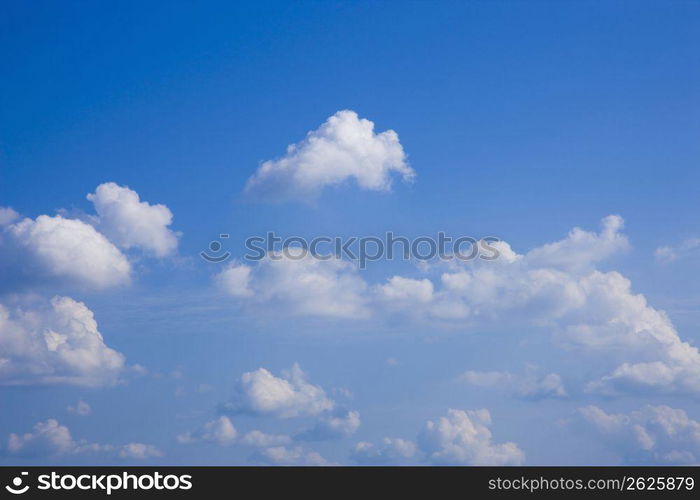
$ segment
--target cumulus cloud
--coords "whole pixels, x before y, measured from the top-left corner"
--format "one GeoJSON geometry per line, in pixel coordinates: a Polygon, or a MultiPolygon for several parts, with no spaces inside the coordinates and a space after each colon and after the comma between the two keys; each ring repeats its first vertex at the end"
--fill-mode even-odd
{"type": "Polygon", "coordinates": [[[247,182],[246,192],[255,196],[272,200],[313,199],[327,186],[333,186],[352,180],[362,189],[387,192],[391,187],[393,174],[397,174],[405,181],[411,181],[415,174],[407,162],[405,154],[396,132],[389,130],[379,133],[374,133],[374,123],[365,119],[360,119],[354,111],[344,110],[336,113],[317,129],[308,133],[305,140],[287,147],[286,155],[280,158],[263,162],[257,171],[247,182]]]}
{"type": "Polygon", "coordinates": [[[162,452],[152,445],[135,443],[118,446],[107,444],[91,443],[84,440],[74,440],[69,429],[54,419],[49,419],[44,422],[37,423],[30,432],[19,434],[13,433],[9,435],[5,452],[10,455],[31,458],[36,457],[93,454],[104,454],[125,459],[143,459],[162,456],[162,452]]]}
{"type": "Polygon", "coordinates": [[[578,422],[596,435],[608,446],[620,454],[625,462],[636,464],[698,464],[700,460],[700,422],[690,418],[685,411],[665,406],[654,406],[648,405],[643,408],[626,414],[609,414],[594,405],[581,408],[577,411],[578,422]]]}
{"type": "Polygon", "coordinates": [[[238,437],[238,433],[232,421],[227,416],[222,416],[217,419],[207,423],[200,429],[194,432],[190,432],[182,434],[177,437],[178,442],[185,444],[203,441],[216,443],[223,446],[233,444],[238,437]]]}
{"type": "Polygon", "coordinates": [[[561,376],[555,373],[539,376],[531,372],[525,374],[515,375],[509,372],[489,371],[467,371],[460,377],[461,381],[474,386],[490,388],[502,388],[512,391],[516,397],[532,400],[552,399],[560,399],[568,397],[561,376]]]}
{"type": "MultiPolygon", "coordinates": [[[[617,272],[595,269],[601,261],[627,251],[630,243],[622,233],[623,219],[613,215],[603,218],[600,232],[590,232],[576,227],[563,239],[518,255],[505,241],[493,243],[501,255],[494,261],[475,260],[467,262],[456,260],[421,266],[427,277],[414,278],[395,276],[380,284],[370,285],[361,277],[356,267],[339,259],[319,260],[309,256],[298,259],[283,255],[269,255],[255,266],[235,264],[216,277],[223,288],[243,301],[274,309],[276,313],[356,319],[387,316],[444,324],[468,329],[490,326],[536,329],[551,332],[559,346],[593,356],[609,365],[585,390],[609,394],[634,391],[700,394],[700,354],[697,348],[682,340],[667,315],[649,305],[643,295],[633,293],[630,281],[617,272]]],[[[521,393],[541,398],[550,386],[550,396],[559,393],[557,375],[553,374],[530,389],[523,387],[521,393]]]]}
{"type": "Polygon", "coordinates": [[[315,416],[334,408],[334,402],[328,398],[323,389],[308,382],[304,373],[297,363],[282,377],[277,377],[263,367],[255,371],[243,373],[238,382],[234,398],[222,408],[225,412],[267,415],[285,419],[304,416],[315,416]]]}
{"type": "Polygon", "coordinates": [[[13,433],[9,435],[7,446],[7,451],[11,454],[30,457],[30,456],[59,455],[73,453],[78,448],[78,444],[74,441],[68,428],[61,425],[54,419],[50,419],[46,421],[38,423],[33,427],[33,432],[26,433],[21,435],[13,433]]]}
{"type": "Polygon", "coordinates": [[[312,466],[327,465],[326,460],[318,453],[314,451],[305,451],[301,446],[288,447],[280,446],[262,449],[251,458],[255,462],[259,462],[272,465],[295,465],[312,466]]]}
{"type": "Polygon", "coordinates": [[[131,278],[131,265],[125,256],[103,235],[90,225],[77,219],[67,219],[61,216],[41,215],[35,219],[26,218],[0,229],[0,251],[4,257],[4,267],[9,276],[15,276],[14,282],[21,280],[30,284],[47,280],[94,288],[105,288],[129,283],[131,278]]]}
{"type": "Polygon", "coordinates": [[[69,413],[81,416],[88,416],[92,414],[92,409],[90,405],[86,402],[80,399],[74,406],[70,406],[66,409],[69,413]]]}
{"type": "Polygon", "coordinates": [[[594,264],[604,260],[615,254],[626,251],[629,247],[628,239],[620,232],[624,225],[623,219],[618,215],[609,215],[601,221],[602,228],[599,233],[592,233],[577,227],[572,230],[565,239],[552,243],[544,245],[531,251],[527,255],[528,264],[535,267],[551,267],[563,269],[585,270],[594,264]]]}
{"type": "Polygon", "coordinates": [[[131,280],[132,267],[128,259],[118,248],[128,249],[137,247],[159,257],[170,255],[177,249],[177,234],[168,229],[172,219],[172,213],[165,205],[152,205],[140,201],[137,192],[113,183],[101,184],[88,198],[95,204],[97,215],[75,219],[62,216],[39,215],[36,219],[22,218],[11,208],[0,208],[0,271],[5,276],[0,286],[0,292],[13,292],[23,288],[52,285],[99,289],[129,284],[131,280]]]}
{"type": "Polygon", "coordinates": [[[221,288],[232,296],[245,298],[252,303],[281,308],[293,315],[331,317],[359,318],[368,316],[368,306],[365,294],[367,287],[354,266],[349,263],[334,257],[327,260],[320,260],[308,255],[302,258],[296,257],[292,252],[270,254],[252,268],[244,264],[235,264],[222,271],[216,278],[221,288]]]}
{"type": "Polygon", "coordinates": [[[554,331],[565,346],[592,354],[604,354],[609,361],[622,358],[628,360],[600,379],[588,385],[588,390],[610,393],[634,390],[653,390],[661,392],[700,393],[700,355],[696,348],[681,340],[666,314],[651,307],[642,295],[632,293],[630,281],[617,272],[601,272],[592,266],[604,256],[608,257],[627,248],[627,239],[617,233],[622,228],[622,220],[614,215],[603,219],[603,229],[597,234],[575,229],[564,240],[535,249],[524,255],[518,255],[511,251],[506,259],[489,263],[478,262],[443,273],[440,279],[442,285],[436,293],[431,312],[434,316],[460,317],[467,322],[477,323],[492,322],[533,325],[554,331]]]}
{"type": "Polygon", "coordinates": [[[178,245],[178,234],[168,228],[172,222],[173,214],[167,206],[160,204],[153,205],[141,200],[138,193],[124,186],[120,186],[112,182],[100,184],[94,192],[86,196],[93,203],[97,214],[95,224],[98,229],[119,247],[127,249],[134,248],[140,248],[158,257],[164,257],[175,253],[178,245]]]}
{"type": "Polygon", "coordinates": [[[359,442],[355,446],[352,453],[352,459],[358,463],[368,465],[397,464],[404,462],[412,458],[416,455],[417,448],[415,443],[409,440],[385,437],[380,445],[376,445],[370,442],[359,442]]]}
{"type": "Polygon", "coordinates": [[[393,276],[384,284],[377,287],[378,296],[386,303],[390,305],[399,307],[408,306],[412,307],[418,304],[428,304],[434,300],[434,285],[429,279],[414,279],[397,276],[393,276]]]}
{"type": "Polygon", "coordinates": [[[222,416],[205,424],[199,429],[193,432],[187,432],[177,436],[177,441],[182,444],[188,444],[200,442],[214,443],[223,446],[229,446],[235,444],[258,448],[278,447],[291,444],[293,440],[290,436],[283,434],[270,434],[257,430],[252,430],[240,436],[232,421],[227,416],[222,416]]]}
{"type": "Polygon", "coordinates": [[[430,462],[438,464],[491,465],[521,465],[525,458],[524,452],[514,443],[510,442],[499,444],[492,443],[492,434],[489,428],[491,424],[491,416],[488,410],[461,410],[449,409],[447,415],[434,421],[428,421],[419,436],[418,441],[419,446],[430,462]]]}
{"type": "Polygon", "coordinates": [[[67,297],[58,296],[48,301],[24,298],[13,304],[0,304],[0,385],[46,384],[71,384],[85,386],[110,385],[116,383],[125,366],[124,356],[106,345],[91,311],[82,303],[67,297]]]}

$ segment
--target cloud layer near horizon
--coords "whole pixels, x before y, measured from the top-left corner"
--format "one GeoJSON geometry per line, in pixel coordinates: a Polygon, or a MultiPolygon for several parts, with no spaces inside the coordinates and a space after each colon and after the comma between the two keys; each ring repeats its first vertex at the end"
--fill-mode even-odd
{"type": "Polygon", "coordinates": [[[393,276],[381,284],[369,285],[352,264],[335,258],[321,260],[308,256],[302,259],[292,259],[281,254],[269,255],[255,266],[235,262],[215,277],[221,288],[244,303],[273,309],[279,314],[359,319],[382,316],[405,321],[437,321],[469,330],[497,323],[501,327],[525,325],[554,334],[560,346],[607,359],[609,363],[622,357],[624,361],[588,384],[586,391],[608,394],[649,390],[661,393],[700,394],[700,354],[697,348],[681,340],[667,315],[649,305],[643,295],[632,293],[630,281],[616,271],[601,271],[595,268],[598,263],[627,251],[629,243],[621,231],[624,222],[620,216],[608,216],[602,220],[602,229],[597,233],[575,228],[563,239],[518,255],[506,242],[494,243],[501,255],[494,261],[453,261],[426,265],[426,278],[393,276]]]}

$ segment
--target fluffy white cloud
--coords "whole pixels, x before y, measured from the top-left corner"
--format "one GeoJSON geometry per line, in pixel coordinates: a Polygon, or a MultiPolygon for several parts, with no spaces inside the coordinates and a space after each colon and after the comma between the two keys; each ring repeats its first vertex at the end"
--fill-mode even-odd
{"type": "Polygon", "coordinates": [[[75,406],[70,406],[66,409],[69,413],[74,414],[81,416],[88,416],[92,413],[92,409],[90,405],[86,402],[80,399],[75,406]]]}
{"type": "Polygon", "coordinates": [[[131,266],[126,257],[103,235],[90,225],[77,219],[67,219],[59,215],[55,216],[41,215],[34,220],[27,218],[6,226],[0,230],[0,248],[10,275],[18,275],[17,279],[31,283],[41,280],[55,280],[81,286],[103,288],[130,283],[131,266]]]}
{"type": "Polygon", "coordinates": [[[414,279],[397,276],[393,276],[385,284],[377,286],[376,291],[380,299],[386,304],[393,308],[414,307],[424,304],[430,304],[434,298],[434,285],[429,279],[414,279]]]}
{"type": "Polygon", "coordinates": [[[152,457],[162,456],[162,452],[152,445],[136,443],[118,446],[107,444],[90,443],[84,440],[78,441],[74,440],[69,429],[54,419],[50,419],[44,422],[37,423],[31,432],[20,434],[10,433],[7,443],[6,453],[13,455],[25,457],[37,457],[62,455],[97,454],[105,454],[126,459],[144,459],[152,457]]]}
{"type": "Polygon", "coordinates": [[[336,113],[316,130],[309,132],[304,141],[288,146],[286,155],[278,159],[263,162],[257,171],[247,182],[246,191],[256,196],[276,200],[315,198],[324,187],[336,185],[352,179],[363,189],[387,192],[391,187],[392,174],[399,174],[405,182],[412,180],[415,174],[406,161],[406,156],[395,131],[389,130],[376,134],[374,130],[374,123],[365,119],[360,119],[354,111],[344,110],[336,113]]]}
{"type": "Polygon", "coordinates": [[[542,377],[530,372],[525,374],[515,375],[509,372],[489,371],[491,372],[477,371],[467,371],[460,378],[464,383],[481,387],[496,388],[504,388],[510,390],[518,397],[525,399],[538,400],[550,398],[558,399],[565,398],[568,396],[560,375],[553,372],[542,377]]]}
{"type": "Polygon", "coordinates": [[[485,409],[469,411],[450,409],[446,417],[441,417],[435,421],[428,421],[419,436],[418,441],[419,446],[430,462],[441,464],[488,465],[517,465],[522,464],[525,458],[524,452],[514,443],[510,442],[499,444],[492,443],[491,418],[489,411],[485,409]]]}
{"type": "Polygon", "coordinates": [[[353,460],[361,464],[377,465],[386,464],[397,464],[414,457],[418,448],[412,441],[399,438],[393,438],[387,437],[383,439],[382,444],[377,446],[369,442],[360,442],[356,444],[353,450],[352,455],[353,460]]]}
{"type": "Polygon", "coordinates": [[[138,193],[124,186],[120,186],[112,182],[102,184],[97,187],[95,193],[88,194],[87,198],[94,204],[97,215],[95,222],[97,228],[119,247],[128,249],[136,247],[141,248],[159,257],[171,255],[176,251],[178,243],[178,235],[168,227],[172,222],[173,215],[167,206],[160,204],[153,205],[141,200],[138,193]]]}
{"type": "Polygon", "coordinates": [[[309,256],[297,257],[291,252],[270,254],[252,268],[243,264],[235,264],[222,271],[216,278],[219,285],[228,293],[236,297],[242,297],[254,303],[281,308],[292,314],[306,316],[359,318],[368,316],[368,306],[365,294],[367,287],[365,283],[358,275],[356,268],[349,263],[334,257],[327,260],[320,260],[309,256]]]}
{"type": "Polygon", "coordinates": [[[38,423],[34,426],[33,432],[31,432],[20,435],[14,433],[10,434],[7,444],[7,451],[11,454],[23,456],[32,456],[55,455],[74,453],[79,445],[74,441],[68,428],[61,425],[54,419],[50,419],[46,421],[38,423]]]}
{"type": "Polygon", "coordinates": [[[600,233],[592,233],[577,227],[573,229],[565,239],[552,243],[544,245],[529,252],[526,257],[530,266],[537,267],[551,267],[564,269],[585,270],[590,268],[594,263],[602,261],[615,254],[626,251],[629,247],[629,243],[626,237],[620,233],[624,223],[622,217],[615,215],[609,215],[602,220],[602,229],[600,233]]]}
{"type": "Polygon", "coordinates": [[[119,249],[138,247],[160,257],[174,253],[177,247],[177,234],[168,229],[173,214],[163,205],[151,205],[140,201],[137,192],[113,183],[101,184],[88,198],[95,204],[97,216],[86,216],[84,220],[67,218],[61,215],[39,215],[36,219],[26,218],[19,220],[19,216],[13,209],[0,207],[0,268],[5,278],[0,285],[0,292],[14,291],[23,288],[48,284],[74,286],[101,289],[130,283],[132,270],[129,260],[119,249]]]}
{"type": "MultiPolygon", "coordinates": [[[[236,265],[222,272],[218,279],[231,294],[282,313],[355,319],[390,314],[470,329],[489,326],[536,329],[553,332],[560,346],[596,357],[600,367],[608,363],[607,372],[601,371],[599,378],[588,385],[586,390],[608,393],[648,390],[665,393],[700,393],[700,354],[697,348],[681,340],[667,315],[651,307],[643,295],[632,293],[630,282],[618,272],[597,270],[595,266],[602,260],[626,251],[630,244],[620,232],[624,223],[618,215],[602,219],[602,229],[597,233],[575,228],[562,240],[519,254],[503,241],[492,244],[501,254],[495,261],[474,260],[467,262],[456,260],[423,266],[428,278],[391,277],[386,283],[370,286],[361,277],[355,266],[337,259],[318,260],[308,256],[299,260],[279,255],[279,260],[268,256],[255,266],[236,265]]],[[[548,387],[553,396],[561,383],[553,375],[523,392],[536,396],[548,387]]]]}
{"type": "Polygon", "coordinates": [[[32,384],[72,384],[86,386],[110,385],[116,382],[124,367],[124,356],[105,345],[92,312],[85,305],[70,298],[56,296],[51,301],[24,299],[12,305],[0,305],[0,384],[7,385],[32,384]]]}
{"type": "Polygon", "coordinates": [[[274,465],[299,465],[310,466],[327,465],[326,460],[318,453],[314,451],[305,451],[302,447],[296,446],[290,448],[283,446],[264,448],[254,455],[253,461],[274,465]]]}
{"type": "Polygon", "coordinates": [[[334,403],[326,394],[323,389],[308,382],[305,375],[298,364],[294,364],[291,370],[282,377],[277,377],[264,368],[260,368],[256,371],[244,373],[239,380],[233,400],[222,407],[224,411],[236,413],[246,413],[260,415],[268,415],[280,418],[291,418],[303,416],[315,416],[333,409],[334,403]]]}
{"type": "Polygon", "coordinates": [[[223,416],[207,423],[199,430],[194,432],[190,432],[177,436],[177,441],[184,444],[202,441],[207,442],[213,442],[223,446],[232,444],[237,440],[238,433],[232,421],[227,416],[223,416]]]}
{"type": "Polygon", "coordinates": [[[588,390],[608,393],[643,389],[664,392],[700,392],[700,355],[696,348],[681,340],[667,316],[649,305],[642,295],[632,293],[630,282],[617,272],[602,272],[593,268],[593,264],[627,248],[627,239],[617,233],[622,228],[622,220],[614,215],[604,218],[602,231],[597,234],[575,229],[562,241],[546,245],[521,256],[509,254],[509,258],[489,263],[478,262],[444,273],[441,277],[442,286],[435,294],[433,314],[462,317],[465,321],[474,323],[493,322],[523,324],[547,328],[558,333],[559,339],[569,347],[597,355],[604,354],[608,360],[628,359],[608,375],[589,385],[588,390]]]}
{"type": "Polygon", "coordinates": [[[578,409],[578,420],[600,437],[605,444],[621,454],[625,462],[636,463],[700,464],[700,422],[690,419],[685,411],[664,406],[648,406],[628,414],[609,414],[594,405],[578,409]]]}
{"type": "Polygon", "coordinates": [[[228,266],[215,277],[219,288],[231,296],[241,298],[248,297],[252,297],[254,293],[250,285],[252,268],[244,264],[234,263],[228,266]]]}

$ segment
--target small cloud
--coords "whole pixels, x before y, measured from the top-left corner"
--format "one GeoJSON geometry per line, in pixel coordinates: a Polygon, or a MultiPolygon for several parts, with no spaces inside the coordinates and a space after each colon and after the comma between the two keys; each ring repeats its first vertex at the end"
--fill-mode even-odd
{"type": "Polygon", "coordinates": [[[182,444],[186,444],[198,442],[213,442],[223,446],[230,445],[236,441],[238,433],[232,421],[227,416],[222,416],[217,419],[207,423],[200,429],[196,431],[184,433],[177,436],[177,441],[182,444]]]}
{"type": "Polygon", "coordinates": [[[280,418],[291,418],[303,416],[314,416],[333,409],[334,403],[326,394],[323,389],[308,382],[306,376],[298,364],[294,364],[291,370],[281,377],[277,377],[263,367],[255,371],[244,373],[239,380],[233,400],[223,406],[222,411],[229,413],[243,413],[259,415],[268,415],[280,418]]]}
{"type": "Polygon", "coordinates": [[[459,380],[468,384],[480,387],[506,389],[512,391],[515,396],[524,399],[534,400],[549,399],[561,399],[569,397],[559,374],[552,373],[542,376],[535,374],[534,369],[530,369],[525,374],[515,375],[509,372],[489,371],[468,371],[461,375],[459,380]]]}
{"type": "Polygon", "coordinates": [[[92,412],[91,406],[86,402],[80,399],[75,406],[67,406],[67,410],[69,413],[81,416],[89,416],[92,412]]]}
{"type": "Polygon", "coordinates": [[[373,122],[360,118],[354,111],[344,110],[336,113],[317,129],[308,133],[306,138],[301,142],[288,146],[286,155],[275,160],[265,161],[248,181],[245,189],[247,193],[255,197],[275,201],[315,199],[324,188],[337,185],[352,180],[362,189],[377,191],[390,191],[393,173],[399,176],[405,181],[412,181],[416,174],[406,161],[406,155],[395,131],[389,130],[375,134],[373,122]]]}
{"type": "Polygon", "coordinates": [[[141,460],[154,457],[160,457],[164,455],[159,449],[152,445],[140,443],[129,443],[129,444],[122,446],[119,450],[118,454],[120,458],[127,459],[134,459],[141,460]]]}
{"type": "Polygon", "coordinates": [[[674,246],[663,246],[656,249],[655,256],[659,261],[669,263],[689,256],[699,248],[700,248],[700,238],[689,238],[674,246]]]}

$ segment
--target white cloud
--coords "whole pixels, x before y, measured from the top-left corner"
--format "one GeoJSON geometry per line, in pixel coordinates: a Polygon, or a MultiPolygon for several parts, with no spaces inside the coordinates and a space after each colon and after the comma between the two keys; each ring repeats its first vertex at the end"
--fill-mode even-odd
{"type": "Polygon", "coordinates": [[[301,434],[299,438],[305,440],[320,440],[333,439],[347,437],[355,433],[361,425],[360,413],[356,411],[348,411],[343,414],[323,416],[319,418],[315,426],[311,429],[301,434]]]}
{"type": "Polygon", "coordinates": [[[70,406],[66,409],[69,413],[74,414],[81,416],[87,416],[91,415],[92,411],[91,406],[86,402],[80,399],[75,406],[70,406]]]}
{"type": "Polygon", "coordinates": [[[213,442],[223,446],[230,445],[236,441],[238,433],[232,421],[227,416],[223,416],[207,423],[200,429],[194,432],[190,432],[177,436],[177,441],[184,444],[202,441],[207,442],[213,442]]]}
{"type": "Polygon", "coordinates": [[[0,227],[8,225],[15,221],[19,218],[19,214],[15,210],[10,207],[0,207],[0,227]]]}
{"type": "Polygon", "coordinates": [[[360,442],[355,445],[352,455],[353,460],[361,464],[377,465],[386,464],[397,464],[412,458],[415,456],[417,449],[416,445],[411,441],[399,438],[394,438],[386,437],[379,446],[369,442],[360,442]]]}
{"type": "Polygon", "coordinates": [[[12,455],[24,457],[35,457],[92,454],[105,454],[126,459],[144,459],[152,457],[163,456],[159,449],[151,445],[139,443],[130,443],[126,445],[118,446],[107,444],[90,443],[84,440],[78,441],[74,440],[69,429],[54,419],[49,419],[44,422],[40,422],[35,425],[32,431],[22,434],[10,434],[7,442],[6,453],[12,455]]]}
{"type": "Polygon", "coordinates": [[[310,466],[327,465],[326,460],[318,453],[314,451],[306,451],[302,448],[298,446],[291,447],[278,446],[263,449],[254,455],[253,461],[274,465],[299,465],[310,466]]]}
{"type": "Polygon", "coordinates": [[[111,182],[98,185],[95,192],[87,195],[87,199],[94,204],[97,215],[95,219],[97,228],[118,246],[126,249],[135,248],[141,248],[159,257],[164,257],[176,253],[178,242],[178,234],[168,228],[172,222],[173,215],[167,206],[160,204],[153,205],[141,200],[138,193],[124,186],[111,182]]]}
{"type": "Polygon", "coordinates": [[[628,359],[610,374],[587,386],[590,391],[616,392],[642,389],[663,392],[700,392],[700,355],[696,348],[681,340],[667,316],[648,305],[644,296],[632,293],[630,282],[617,272],[600,272],[591,266],[603,257],[608,257],[627,248],[627,240],[617,233],[622,226],[620,217],[610,216],[604,219],[602,232],[595,234],[576,229],[564,240],[543,246],[524,255],[490,263],[479,262],[444,273],[441,277],[442,287],[437,291],[432,312],[436,317],[448,310],[448,317],[461,316],[464,321],[471,323],[527,324],[556,332],[560,341],[569,347],[585,353],[606,355],[604,360],[628,359]]]}
{"type": "Polygon", "coordinates": [[[334,257],[327,260],[321,260],[308,256],[299,259],[291,253],[275,253],[267,256],[253,268],[242,264],[235,264],[222,271],[216,278],[220,286],[231,295],[245,298],[255,304],[281,308],[293,315],[331,317],[359,318],[368,316],[368,308],[365,283],[358,275],[356,268],[349,263],[334,257]]]}
{"type": "Polygon", "coordinates": [[[85,305],[70,298],[57,296],[48,301],[25,298],[12,305],[0,305],[0,385],[40,384],[70,384],[86,386],[110,385],[116,383],[124,367],[124,356],[105,345],[92,312],[85,305]]]}
{"type": "Polygon", "coordinates": [[[254,430],[244,434],[240,440],[241,444],[254,447],[276,447],[291,444],[292,440],[290,436],[282,434],[269,434],[258,430],[254,430]]]}
{"type": "Polygon", "coordinates": [[[389,130],[376,134],[374,130],[374,123],[365,119],[360,119],[354,111],[344,110],[336,113],[316,130],[309,132],[304,141],[288,146],[286,155],[278,159],[263,162],[257,171],[247,182],[246,191],[255,196],[276,200],[299,199],[303,200],[316,197],[327,186],[334,186],[352,179],[364,190],[387,191],[391,189],[392,174],[398,174],[405,181],[411,181],[415,174],[406,161],[406,156],[395,131],[389,130]]]}
{"type": "MultiPolygon", "coordinates": [[[[595,264],[629,249],[627,238],[619,232],[624,224],[620,216],[607,216],[602,221],[602,229],[597,233],[575,228],[562,240],[536,248],[525,254],[517,254],[505,241],[494,243],[501,255],[496,261],[452,261],[423,266],[429,278],[392,277],[383,284],[368,286],[353,265],[337,259],[322,261],[309,257],[299,260],[283,257],[276,261],[269,256],[254,267],[246,267],[245,280],[234,280],[231,294],[246,296],[243,300],[273,309],[276,313],[361,319],[373,316],[401,317],[467,329],[495,325],[501,328],[526,328],[552,332],[559,345],[596,358],[595,368],[605,368],[586,390],[609,393],[649,390],[664,393],[700,393],[700,354],[697,348],[681,340],[666,314],[651,307],[643,295],[632,293],[630,281],[617,272],[596,270],[595,264]]],[[[542,383],[557,386],[556,378],[550,377],[542,383]]]]}
{"type": "Polygon", "coordinates": [[[526,256],[529,265],[535,267],[549,267],[578,270],[590,268],[594,263],[602,261],[613,255],[626,251],[629,247],[629,243],[626,237],[620,233],[624,223],[622,217],[615,215],[609,215],[602,220],[602,229],[600,233],[592,233],[577,227],[571,230],[566,239],[544,245],[529,252],[526,256]]]}
{"type": "Polygon", "coordinates": [[[184,433],[177,436],[177,441],[182,444],[188,444],[200,442],[216,443],[222,446],[227,446],[235,444],[259,448],[276,447],[291,444],[293,439],[290,436],[282,434],[271,434],[265,433],[259,430],[253,430],[240,436],[233,423],[227,416],[222,416],[205,424],[198,431],[184,433]]]}
{"type": "Polygon", "coordinates": [[[234,263],[228,266],[215,277],[219,288],[234,297],[250,297],[254,295],[253,291],[250,287],[251,271],[251,267],[243,264],[234,263]]]}
{"type": "Polygon", "coordinates": [[[264,368],[260,368],[256,371],[244,373],[239,380],[236,392],[232,401],[223,406],[224,411],[236,413],[246,413],[260,415],[268,415],[280,418],[291,418],[303,416],[315,416],[333,409],[334,403],[321,387],[310,384],[298,364],[294,364],[291,370],[282,377],[277,377],[264,368]]]}
{"type": "Polygon", "coordinates": [[[518,397],[525,399],[538,400],[551,398],[558,399],[569,397],[559,374],[551,373],[543,376],[539,376],[531,372],[525,374],[515,375],[509,372],[487,371],[467,371],[460,378],[464,383],[481,387],[494,388],[502,388],[510,390],[518,397]]]}
{"type": "Polygon", "coordinates": [[[11,275],[18,274],[20,280],[32,283],[38,280],[57,280],[80,286],[103,288],[130,283],[131,266],[126,257],[103,235],[83,221],[55,216],[41,215],[34,220],[27,218],[3,228],[0,238],[0,249],[5,257],[7,266],[11,275]]]}
{"type": "Polygon", "coordinates": [[[15,291],[20,288],[49,284],[101,289],[130,283],[132,270],[129,260],[119,249],[138,247],[160,257],[173,254],[177,247],[177,234],[168,229],[173,214],[163,205],[151,205],[140,201],[136,192],[112,183],[101,184],[88,198],[95,204],[98,216],[85,216],[83,220],[67,218],[61,215],[39,215],[36,219],[26,218],[18,220],[19,216],[13,209],[0,207],[0,266],[5,278],[0,286],[3,291],[15,291]]]}
{"type": "Polygon", "coordinates": [[[484,409],[480,410],[468,411],[449,409],[446,417],[441,417],[435,421],[428,421],[419,436],[418,441],[419,446],[430,462],[440,464],[491,465],[519,465],[523,463],[525,456],[522,450],[514,443],[510,442],[499,444],[492,443],[491,418],[489,411],[484,409]]]}
{"type": "Polygon", "coordinates": [[[33,432],[31,432],[20,435],[13,433],[9,435],[7,446],[7,451],[11,454],[23,456],[33,456],[58,455],[74,453],[78,446],[74,441],[68,428],[61,425],[54,419],[50,419],[46,421],[38,423],[34,426],[33,432]]]}
{"type": "Polygon", "coordinates": [[[121,446],[118,450],[118,456],[123,459],[130,459],[143,460],[154,457],[160,457],[164,455],[159,449],[152,445],[140,443],[131,443],[121,446]]]}
{"type": "Polygon", "coordinates": [[[619,453],[626,462],[641,464],[647,463],[686,464],[698,464],[700,460],[700,422],[690,419],[685,411],[664,406],[648,406],[628,414],[608,414],[596,406],[587,406],[578,410],[578,423],[583,424],[601,438],[604,443],[619,453]]]}
{"type": "Polygon", "coordinates": [[[674,246],[663,246],[656,249],[655,255],[658,260],[666,262],[671,262],[689,256],[700,247],[700,238],[689,238],[674,246]]]}
{"type": "Polygon", "coordinates": [[[391,307],[414,307],[431,303],[434,298],[434,285],[429,279],[414,279],[398,276],[394,276],[387,280],[386,284],[377,286],[376,291],[380,299],[391,307]]]}

